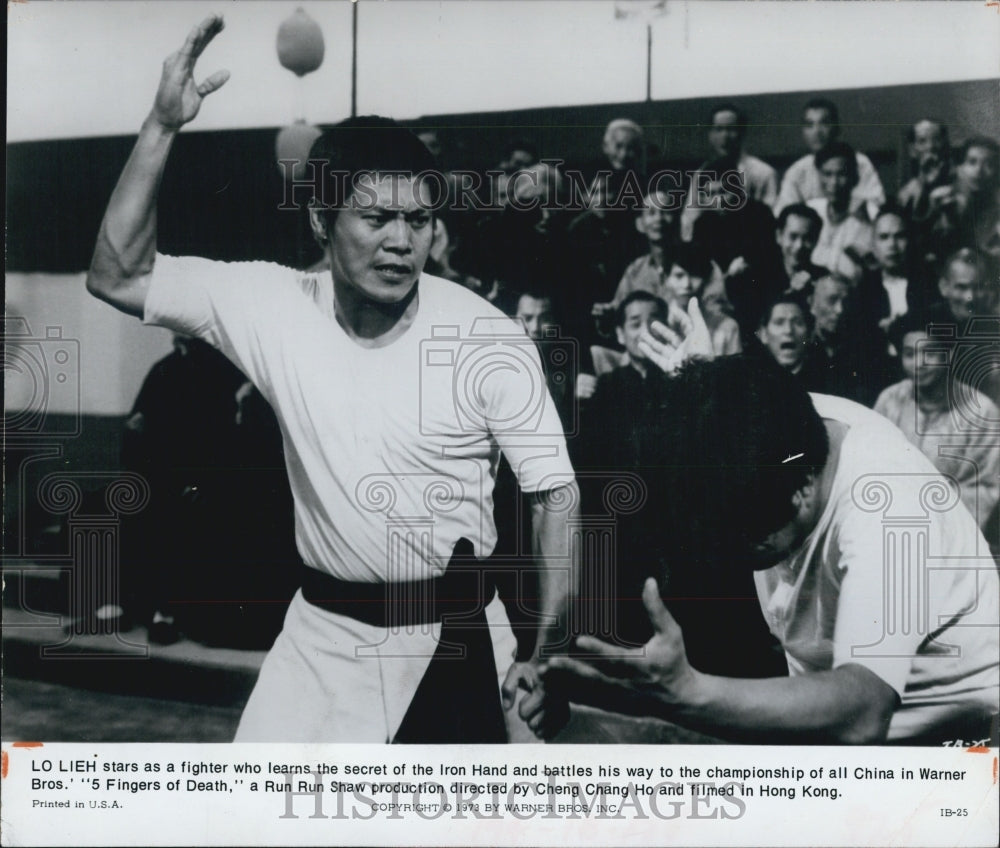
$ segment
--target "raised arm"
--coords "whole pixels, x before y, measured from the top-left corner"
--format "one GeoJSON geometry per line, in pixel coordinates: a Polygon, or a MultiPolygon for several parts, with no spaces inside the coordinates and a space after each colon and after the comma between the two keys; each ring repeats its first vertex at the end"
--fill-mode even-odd
{"type": "Polygon", "coordinates": [[[192,30],[183,46],[165,60],[161,79],[152,110],[142,126],[135,146],[113,192],[102,222],[86,283],[88,291],[128,314],[142,316],[156,249],[156,207],[160,181],[173,140],[180,128],[196,116],[205,97],[223,85],[229,78],[229,71],[218,71],[199,84],[194,82],[193,71],[196,60],[207,45],[223,27],[222,17],[210,16],[192,30]]]}

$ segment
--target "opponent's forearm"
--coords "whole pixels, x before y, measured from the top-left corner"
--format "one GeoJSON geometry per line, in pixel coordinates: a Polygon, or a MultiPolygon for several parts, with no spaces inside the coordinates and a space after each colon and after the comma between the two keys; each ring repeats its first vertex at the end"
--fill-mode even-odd
{"type": "Polygon", "coordinates": [[[156,206],[161,179],[176,130],[165,128],[151,116],[144,122],[135,145],[112,194],[102,222],[87,282],[88,290],[122,310],[141,316],[145,297],[146,277],[152,269],[156,247],[156,206]]]}
{"type": "Polygon", "coordinates": [[[784,678],[750,679],[725,678],[694,672],[681,702],[661,698],[662,718],[724,738],[745,742],[815,742],[861,744],[877,744],[883,742],[899,698],[891,687],[867,669],[856,665],[845,665],[833,670],[784,678]]]}
{"type": "Polygon", "coordinates": [[[547,648],[549,652],[568,649],[570,639],[569,618],[571,606],[578,593],[579,566],[576,549],[570,542],[569,525],[578,514],[579,491],[576,483],[572,482],[566,486],[535,494],[532,499],[532,537],[534,558],[539,570],[540,610],[543,616],[543,623],[539,630],[533,655],[536,659],[542,656],[542,649],[547,648]]]}

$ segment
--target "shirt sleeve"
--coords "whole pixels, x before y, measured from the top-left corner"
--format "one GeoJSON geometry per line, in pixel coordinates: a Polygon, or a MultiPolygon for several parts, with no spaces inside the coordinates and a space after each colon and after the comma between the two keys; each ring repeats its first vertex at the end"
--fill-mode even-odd
{"type": "Polygon", "coordinates": [[[278,344],[276,328],[281,324],[282,300],[280,296],[283,280],[290,279],[288,269],[262,262],[228,263],[196,257],[174,257],[157,254],[145,306],[143,323],[163,327],[198,338],[217,348],[232,361],[261,389],[269,381],[266,371],[267,349],[278,344]]]}
{"type": "Polygon", "coordinates": [[[851,194],[855,202],[862,201],[866,205],[869,218],[873,221],[879,209],[885,202],[886,198],[884,189],[876,170],[868,157],[862,153],[858,153],[857,158],[859,182],[851,194]]]}
{"type": "MultiPolygon", "coordinates": [[[[516,350],[509,353],[501,352],[500,357],[483,370],[485,378],[480,385],[485,423],[516,474],[521,489],[526,492],[540,492],[561,487],[573,482],[575,476],[568,454],[563,426],[548,388],[541,360],[533,342],[525,338],[524,342],[516,344],[516,350]]],[[[567,340],[555,339],[552,344],[565,344],[567,340]]]]}
{"type": "Polygon", "coordinates": [[[802,170],[802,160],[798,160],[788,168],[783,177],[778,195],[773,207],[776,217],[787,206],[796,203],[803,202],[808,198],[804,198],[798,184],[800,179],[800,174],[802,170]]]}

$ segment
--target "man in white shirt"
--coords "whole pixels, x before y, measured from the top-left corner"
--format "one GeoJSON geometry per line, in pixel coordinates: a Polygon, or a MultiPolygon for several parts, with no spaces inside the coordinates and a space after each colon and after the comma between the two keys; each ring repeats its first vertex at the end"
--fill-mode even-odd
{"type": "Polygon", "coordinates": [[[564,716],[539,683],[537,668],[543,650],[561,645],[574,572],[567,530],[574,509],[555,506],[560,497],[572,501],[576,487],[558,417],[544,386],[490,363],[512,358],[542,374],[534,343],[500,311],[458,286],[422,273],[433,233],[433,194],[428,182],[414,177],[434,164],[418,138],[386,118],[357,119],[323,134],[310,155],[322,164],[322,192],[309,211],[314,235],[326,251],[330,271],[303,274],[268,262],[226,263],[156,254],[156,200],[169,150],[180,128],[196,116],[205,97],[227,82],[229,72],[219,71],[198,85],[193,78],[194,62],[224,24],[210,15],[165,63],[155,103],[110,200],[87,279],[87,290],[129,314],[197,336],[219,348],[242,369],[274,407],[282,428],[288,473],[294,496],[297,546],[307,569],[240,723],[238,741],[504,742],[497,669],[486,624],[499,616],[482,609],[493,601],[492,586],[475,567],[496,542],[491,495],[500,446],[531,499],[544,618],[532,661],[512,665],[502,687],[506,706],[525,688],[518,713],[538,735],[550,735],[564,716]],[[453,619],[460,614],[476,623],[463,628],[453,619]]]}
{"type": "Polygon", "coordinates": [[[576,642],[587,658],[553,657],[542,676],[553,686],[564,686],[573,700],[629,714],[653,716],[734,741],[863,744],[890,742],[936,745],[962,739],[989,741],[995,735],[1000,678],[1000,644],[997,640],[1000,596],[997,570],[973,518],[931,464],[884,417],[844,399],[805,393],[788,373],[762,358],[727,357],[688,364],[670,382],[662,407],[661,429],[650,442],[671,490],[683,493],[683,505],[658,517],[671,567],[688,562],[707,531],[725,539],[714,565],[722,571],[753,568],[763,616],[785,650],[790,676],[755,680],[706,674],[689,664],[681,630],[663,604],[655,577],[648,580],[642,596],[655,633],[643,647],[626,649],[586,636],[576,642]],[[685,528],[685,518],[696,522],[698,539],[685,528]]]}
{"type": "MultiPolygon", "coordinates": [[[[819,178],[814,162],[814,156],[839,138],[840,131],[839,112],[835,104],[823,97],[808,101],[803,110],[802,131],[809,153],[794,162],[785,172],[775,206],[776,215],[790,204],[807,202],[823,196],[819,178]]],[[[851,193],[850,211],[854,212],[863,207],[871,220],[886,199],[884,190],[876,171],[869,158],[861,152],[856,152],[858,180],[851,193]]]]}
{"type": "MultiPolygon", "coordinates": [[[[709,161],[724,162],[726,170],[737,170],[742,176],[746,196],[770,206],[774,205],[777,195],[777,174],[774,168],[762,160],[745,152],[743,148],[748,122],[747,116],[737,107],[731,104],[722,104],[715,107],[711,113],[708,139],[712,154],[709,161]]],[[[700,190],[702,197],[708,197],[709,183],[721,178],[721,174],[708,178],[702,173],[708,162],[692,175],[692,182],[681,218],[681,236],[684,241],[689,241],[693,238],[694,224],[702,211],[695,199],[700,190]]]]}

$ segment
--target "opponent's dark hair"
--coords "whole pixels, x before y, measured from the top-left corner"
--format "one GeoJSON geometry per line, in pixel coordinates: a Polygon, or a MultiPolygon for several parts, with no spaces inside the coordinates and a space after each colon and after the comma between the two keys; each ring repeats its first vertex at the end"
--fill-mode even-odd
{"type": "Polygon", "coordinates": [[[665,387],[654,429],[645,446],[648,468],[657,469],[656,498],[663,519],[661,532],[668,533],[669,558],[686,557],[701,567],[739,568],[739,557],[794,518],[793,495],[827,464],[829,445],[826,429],[809,396],[798,380],[769,357],[744,354],[688,363],[665,387]]]}

